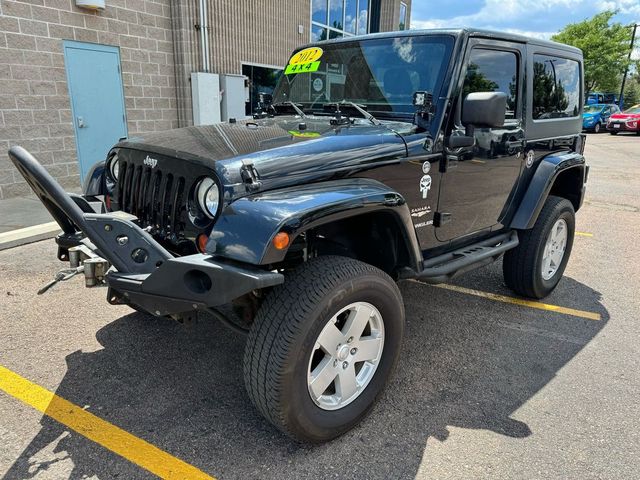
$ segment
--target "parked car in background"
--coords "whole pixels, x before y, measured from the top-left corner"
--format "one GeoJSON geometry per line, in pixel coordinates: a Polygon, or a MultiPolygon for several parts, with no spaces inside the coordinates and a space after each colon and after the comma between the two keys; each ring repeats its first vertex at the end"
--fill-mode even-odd
{"type": "Polygon", "coordinates": [[[585,102],[585,105],[600,104],[614,104],[618,105],[621,110],[624,107],[621,100],[618,94],[614,93],[591,92],[588,95],[585,102]]]}
{"type": "Polygon", "coordinates": [[[620,112],[620,110],[616,104],[592,104],[590,105],[585,105],[583,111],[583,130],[591,131],[598,134],[607,123],[611,115],[620,112]]]}
{"type": "Polygon", "coordinates": [[[622,112],[611,115],[607,124],[607,129],[612,135],[616,135],[619,131],[630,131],[640,135],[640,104],[637,104],[622,112]]]}

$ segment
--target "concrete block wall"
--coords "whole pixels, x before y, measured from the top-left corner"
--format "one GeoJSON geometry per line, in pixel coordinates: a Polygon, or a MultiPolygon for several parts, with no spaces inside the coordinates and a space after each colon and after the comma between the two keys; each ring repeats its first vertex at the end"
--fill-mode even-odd
{"type": "Polygon", "coordinates": [[[63,39],[119,46],[129,135],[170,129],[178,126],[175,84],[174,57],[170,5],[171,0],[107,0],[107,9],[97,12],[76,8],[74,0],[0,0],[0,200],[30,193],[29,188],[7,157],[6,152],[11,145],[22,145],[33,153],[65,188],[78,189],[80,185],[75,141],[63,54],[63,39]]]}

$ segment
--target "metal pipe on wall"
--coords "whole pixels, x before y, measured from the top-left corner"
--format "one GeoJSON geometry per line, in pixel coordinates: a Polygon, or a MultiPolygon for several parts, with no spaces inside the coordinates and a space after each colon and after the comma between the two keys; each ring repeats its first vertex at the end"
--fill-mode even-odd
{"type": "Polygon", "coordinates": [[[200,34],[202,58],[201,61],[203,72],[210,72],[210,57],[208,33],[208,26],[207,3],[208,0],[199,0],[199,12],[200,34]]]}

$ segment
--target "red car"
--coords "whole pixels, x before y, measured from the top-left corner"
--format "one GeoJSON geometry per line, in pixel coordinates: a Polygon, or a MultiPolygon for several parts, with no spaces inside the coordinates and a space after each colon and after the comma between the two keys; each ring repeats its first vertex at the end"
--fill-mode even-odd
{"type": "Polygon", "coordinates": [[[607,130],[613,135],[614,135],[621,131],[627,131],[636,132],[636,134],[640,135],[640,103],[622,112],[611,115],[607,124],[607,130]]]}

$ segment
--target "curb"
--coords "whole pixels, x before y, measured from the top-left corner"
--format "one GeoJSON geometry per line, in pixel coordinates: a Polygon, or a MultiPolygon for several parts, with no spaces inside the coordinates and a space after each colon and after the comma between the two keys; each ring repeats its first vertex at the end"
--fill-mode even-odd
{"type": "Polygon", "coordinates": [[[60,226],[55,221],[38,225],[32,226],[3,233],[0,234],[0,251],[3,250],[31,243],[38,241],[55,237],[61,230],[60,226]]]}

